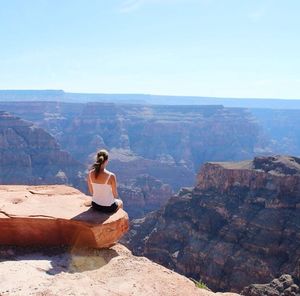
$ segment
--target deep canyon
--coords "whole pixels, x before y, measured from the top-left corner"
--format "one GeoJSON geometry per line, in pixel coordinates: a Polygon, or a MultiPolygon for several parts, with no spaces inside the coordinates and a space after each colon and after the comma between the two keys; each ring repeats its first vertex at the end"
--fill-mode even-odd
{"type": "Polygon", "coordinates": [[[240,291],[249,284],[268,282],[286,272],[296,278],[300,262],[299,182],[299,158],[290,156],[282,157],[277,154],[300,155],[300,110],[238,108],[219,105],[161,105],[100,102],[23,101],[15,102],[1,100],[0,105],[0,184],[69,184],[83,191],[87,191],[85,177],[98,149],[105,148],[110,151],[109,169],[116,173],[119,185],[119,193],[132,221],[131,233],[123,240],[136,254],[146,256],[155,261],[190,277],[203,280],[211,289],[240,291]]]}

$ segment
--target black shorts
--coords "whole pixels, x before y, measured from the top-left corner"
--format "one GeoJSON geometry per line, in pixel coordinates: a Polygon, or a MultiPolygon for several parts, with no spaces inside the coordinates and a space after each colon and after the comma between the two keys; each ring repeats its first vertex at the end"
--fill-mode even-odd
{"type": "Polygon", "coordinates": [[[99,205],[96,203],[92,201],[92,208],[98,211],[100,211],[106,213],[113,213],[117,211],[118,210],[118,206],[117,202],[115,202],[110,206],[103,206],[99,205]]]}

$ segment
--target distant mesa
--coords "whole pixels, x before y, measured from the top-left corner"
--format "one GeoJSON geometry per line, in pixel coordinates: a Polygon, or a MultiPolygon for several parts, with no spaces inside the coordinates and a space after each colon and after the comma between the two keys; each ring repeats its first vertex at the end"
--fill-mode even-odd
{"type": "Polygon", "coordinates": [[[294,194],[299,191],[300,165],[300,158],[291,156],[279,156],[259,157],[255,157],[253,161],[229,162],[219,163],[221,162],[210,162],[204,165],[198,176],[198,180],[197,189],[210,189],[214,188],[223,192],[230,190],[235,187],[243,187],[252,190],[266,190],[277,191],[283,194],[291,193],[294,194]]]}

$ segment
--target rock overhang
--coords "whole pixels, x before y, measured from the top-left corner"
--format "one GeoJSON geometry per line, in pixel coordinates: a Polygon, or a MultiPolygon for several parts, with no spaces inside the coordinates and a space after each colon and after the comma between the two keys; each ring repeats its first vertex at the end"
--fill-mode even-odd
{"type": "Polygon", "coordinates": [[[120,208],[115,214],[109,215],[98,212],[85,205],[89,197],[82,193],[78,190],[65,185],[48,185],[36,186],[14,185],[0,185],[0,244],[5,245],[73,245],[100,248],[108,247],[116,243],[121,236],[128,230],[128,214],[120,208]]]}

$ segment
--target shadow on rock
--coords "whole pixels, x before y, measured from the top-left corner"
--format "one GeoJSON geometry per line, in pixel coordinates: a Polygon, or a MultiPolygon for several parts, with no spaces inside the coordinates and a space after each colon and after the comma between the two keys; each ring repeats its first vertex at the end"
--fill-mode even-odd
{"type": "Polygon", "coordinates": [[[49,264],[44,265],[37,264],[36,268],[40,271],[52,275],[58,274],[62,272],[69,273],[73,273],[82,272],[90,270],[95,270],[101,268],[107,264],[108,264],[111,259],[119,255],[114,249],[102,249],[84,248],[74,247],[72,248],[63,246],[59,247],[44,248],[40,247],[27,247],[5,246],[0,246],[0,262],[9,261],[22,261],[20,260],[29,261],[48,261],[49,264]]]}
{"type": "Polygon", "coordinates": [[[90,270],[95,270],[101,268],[107,264],[108,264],[110,260],[119,255],[116,251],[112,249],[89,249],[78,248],[71,250],[71,252],[61,254],[52,258],[51,259],[51,264],[52,268],[46,271],[47,274],[54,275],[63,272],[73,273],[82,272],[90,270]]]}
{"type": "Polygon", "coordinates": [[[90,206],[87,210],[72,218],[69,220],[82,221],[87,222],[91,222],[94,224],[102,224],[114,213],[103,213],[94,209],[91,207],[90,206]]]}

